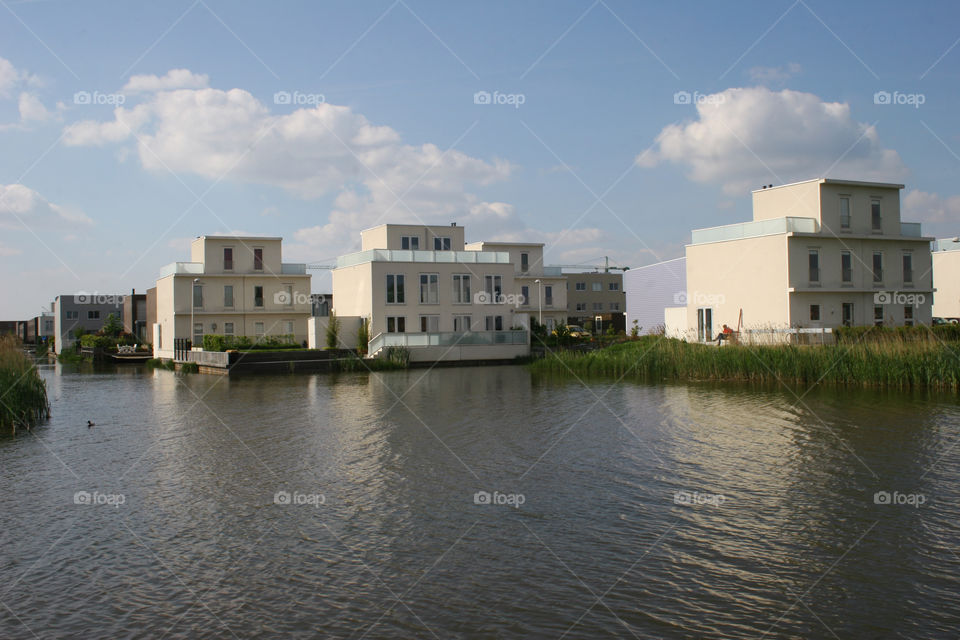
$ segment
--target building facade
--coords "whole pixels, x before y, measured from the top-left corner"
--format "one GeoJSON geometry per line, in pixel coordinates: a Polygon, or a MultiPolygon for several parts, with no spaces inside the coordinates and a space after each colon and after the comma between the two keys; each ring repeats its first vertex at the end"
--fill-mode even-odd
{"type": "Polygon", "coordinates": [[[583,273],[567,273],[567,323],[583,327],[588,321],[597,331],[596,316],[600,316],[603,330],[612,325],[617,331],[625,329],[626,298],[623,286],[625,277],[622,273],[606,272],[585,272],[583,273]]]}
{"type": "Polygon", "coordinates": [[[688,340],[711,341],[723,324],[753,332],[773,334],[801,328],[833,328],[845,325],[870,325],[899,326],[931,323],[932,288],[930,240],[922,236],[919,223],[901,222],[899,194],[904,185],[827,179],[823,178],[753,191],[753,222],[692,231],[692,243],[686,246],[687,288],[685,334],[688,340]]]}
{"type": "Polygon", "coordinates": [[[936,290],[933,295],[933,305],[932,316],[953,321],[960,320],[960,238],[951,238],[934,241],[932,255],[933,283],[936,290]]]}
{"type": "Polygon", "coordinates": [[[307,323],[311,310],[310,294],[311,280],[304,264],[282,262],[282,238],[276,237],[200,236],[191,243],[191,262],[177,262],[163,267],[156,284],[156,321],[153,328],[153,348],[155,357],[174,358],[177,339],[187,339],[200,348],[204,334],[212,334],[260,339],[267,336],[280,336],[298,343],[307,341],[307,323]]]}
{"type": "Polygon", "coordinates": [[[628,332],[636,325],[640,334],[656,333],[665,325],[664,313],[666,308],[686,304],[687,295],[686,274],[686,257],[681,257],[645,266],[632,268],[623,274],[623,285],[625,292],[628,332]]]}
{"type": "Polygon", "coordinates": [[[55,351],[58,355],[65,349],[75,348],[78,330],[84,333],[95,333],[102,329],[107,318],[111,313],[123,322],[123,304],[125,296],[121,294],[94,294],[58,295],[53,303],[55,351]]]}

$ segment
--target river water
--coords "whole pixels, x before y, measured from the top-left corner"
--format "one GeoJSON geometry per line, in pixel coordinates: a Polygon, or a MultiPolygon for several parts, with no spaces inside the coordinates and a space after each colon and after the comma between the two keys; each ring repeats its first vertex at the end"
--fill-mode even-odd
{"type": "Polygon", "coordinates": [[[536,378],[523,367],[458,368],[363,374],[223,378],[128,367],[85,373],[58,366],[45,369],[53,417],[34,432],[0,440],[0,638],[248,638],[271,637],[418,638],[955,638],[960,620],[960,402],[955,394],[687,385],[662,386],[536,378]]]}

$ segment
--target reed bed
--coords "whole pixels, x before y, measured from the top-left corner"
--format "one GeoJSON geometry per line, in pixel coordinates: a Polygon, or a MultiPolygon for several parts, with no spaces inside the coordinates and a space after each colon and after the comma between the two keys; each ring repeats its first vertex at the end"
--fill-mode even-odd
{"type": "Polygon", "coordinates": [[[17,428],[30,428],[49,417],[50,410],[45,383],[33,363],[22,351],[16,339],[11,336],[0,337],[0,432],[9,434],[15,432],[17,428]]]}
{"type": "Polygon", "coordinates": [[[529,365],[533,371],[609,377],[648,381],[678,380],[818,383],[870,385],[899,388],[922,387],[960,389],[960,344],[934,340],[915,342],[896,340],[867,340],[836,345],[814,346],[781,345],[769,346],[729,345],[718,347],[653,336],[646,336],[640,339],[619,344],[589,353],[556,352],[529,365]]]}

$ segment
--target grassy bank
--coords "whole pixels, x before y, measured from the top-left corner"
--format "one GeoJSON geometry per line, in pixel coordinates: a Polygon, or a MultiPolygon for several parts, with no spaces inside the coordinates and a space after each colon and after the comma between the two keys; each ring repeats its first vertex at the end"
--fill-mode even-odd
{"type": "Polygon", "coordinates": [[[18,428],[30,428],[40,421],[49,417],[50,410],[45,383],[42,379],[33,363],[26,357],[13,337],[7,336],[0,339],[0,432],[10,434],[18,428]]]}
{"type": "Polygon", "coordinates": [[[655,336],[645,337],[584,354],[568,352],[552,353],[528,366],[535,372],[574,373],[579,376],[610,376],[632,380],[653,381],[679,380],[820,383],[874,385],[892,387],[930,387],[960,389],[960,345],[933,340],[909,342],[894,340],[865,340],[833,346],[717,346],[696,344],[655,336]]]}

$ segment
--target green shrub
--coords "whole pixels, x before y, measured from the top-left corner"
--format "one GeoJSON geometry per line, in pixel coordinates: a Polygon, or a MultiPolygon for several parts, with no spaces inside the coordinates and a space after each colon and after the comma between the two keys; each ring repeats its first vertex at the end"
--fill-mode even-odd
{"type": "Polygon", "coordinates": [[[367,354],[369,339],[369,329],[370,323],[369,318],[365,317],[361,319],[357,334],[357,350],[358,354],[363,355],[367,354]]]}
{"type": "Polygon", "coordinates": [[[326,347],[329,349],[336,349],[339,345],[339,341],[340,321],[335,312],[331,309],[326,330],[326,347]]]}
{"type": "Polygon", "coordinates": [[[13,433],[17,427],[30,428],[39,422],[48,418],[50,410],[45,383],[34,365],[21,350],[18,340],[11,336],[4,336],[0,341],[0,389],[3,393],[3,402],[0,402],[0,430],[13,433]]]}
{"type": "Polygon", "coordinates": [[[203,338],[203,350],[211,351],[242,350],[261,349],[265,350],[284,349],[299,349],[303,346],[296,342],[293,334],[263,336],[255,342],[252,338],[245,336],[229,336],[213,334],[205,334],[203,338]]]}
{"type": "Polygon", "coordinates": [[[185,362],[180,365],[180,371],[186,374],[195,373],[199,373],[199,365],[195,362],[185,362]]]}

